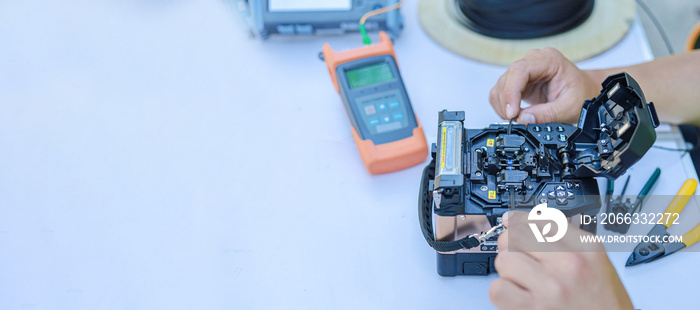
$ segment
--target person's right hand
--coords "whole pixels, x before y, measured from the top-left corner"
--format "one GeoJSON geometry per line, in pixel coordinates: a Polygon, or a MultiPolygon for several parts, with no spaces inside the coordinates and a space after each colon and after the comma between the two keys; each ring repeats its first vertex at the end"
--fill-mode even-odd
{"type": "Polygon", "coordinates": [[[507,119],[517,118],[517,122],[521,124],[558,122],[571,124],[577,122],[584,100],[595,97],[600,91],[600,81],[596,81],[589,73],[581,70],[558,51],[552,48],[547,48],[540,50],[530,50],[525,57],[513,63],[501,77],[491,91],[489,100],[495,110],[502,118],[507,119]],[[521,99],[532,105],[524,109],[520,108],[521,99]]]}
{"type": "Polygon", "coordinates": [[[538,243],[529,225],[528,213],[520,211],[509,211],[504,217],[504,224],[507,228],[498,238],[498,253],[495,259],[495,267],[500,277],[493,281],[489,290],[490,299],[497,308],[504,310],[548,309],[587,310],[612,309],[625,310],[634,308],[628,294],[615,269],[608,258],[602,243],[582,243],[583,236],[593,237],[592,233],[586,232],[571,224],[561,240],[551,243],[538,243]]]}

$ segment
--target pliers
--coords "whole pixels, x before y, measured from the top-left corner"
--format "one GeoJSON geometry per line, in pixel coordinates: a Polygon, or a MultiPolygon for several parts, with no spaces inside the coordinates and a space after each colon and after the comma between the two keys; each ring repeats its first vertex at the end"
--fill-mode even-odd
{"type": "MultiPolygon", "coordinates": [[[[614,188],[614,182],[608,180],[608,186],[606,194],[607,206],[607,213],[613,215],[621,214],[624,215],[628,214],[632,215],[641,210],[642,204],[645,198],[657,180],[661,172],[661,170],[657,167],[642,189],[634,202],[630,201],[629,197],[623,201],[626,189],[630,179],[629,175],[624,185],[623,189],[617,199],[611,199],[614,188]]],[[[608,230],[624,234],[630,229],[630,223],[612,220],[605,223],[604,227],[608,230]]]]}
{"type": "MultiPolygon", "coordinates": [[[[627,261],[625,266],[632,266],[653,261],[676,252],[697,242],[700,238],[700,223],[681,237],[682,241],[669,242],[663,237],[670,236],[666,229],[672,224],[672,220],[664,223],[655,225],[648,234],[649,238],[649,242],[643,242],[637,245],[627,261]]],[[[679,214],[688,202],[692,195],[694,195],[698,182],[693,179],[688,179],[683,185],[664,213],[679,214]]]]}

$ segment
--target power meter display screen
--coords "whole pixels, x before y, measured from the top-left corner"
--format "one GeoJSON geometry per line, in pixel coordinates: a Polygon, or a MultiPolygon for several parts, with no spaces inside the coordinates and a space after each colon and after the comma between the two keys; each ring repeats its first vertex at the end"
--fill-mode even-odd
{"type": "Polygon", "coordinates": [[[376,84],[393,80],[394,78],[391,68],[388,63],[384,62],[374,64],[359,68],[348,70],[346,71],[346,75],[350,88],[357,88],[376,84]]]}
{"type": "Polygon", "coordinates": [[[292,12],[315,11],[349,11],[352,7],[351,0],[326,0],[322,1],[314,0],[269,0],[269,12],[292,12]]]}

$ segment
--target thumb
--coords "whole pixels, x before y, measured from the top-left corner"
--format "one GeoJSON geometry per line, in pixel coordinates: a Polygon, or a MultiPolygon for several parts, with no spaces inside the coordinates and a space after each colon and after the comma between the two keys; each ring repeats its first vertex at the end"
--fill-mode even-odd
{"type": "Polygon", "coordinates": [[[507,228],[515,223],[519,223],[527,220],[527,212],[522,211],[508,210],[502,216],[503,223],[506,228],[507,228]]]}
{"type": "Polygon", "coordinates": [[[554,122],[558,122],[558,114],[556,109],[557,103],[556,101],[552,102],[544,103],[540,104],[536,104],[522,110],[519,115],[517,121],[519,124],[550,123],[554,122]]]}

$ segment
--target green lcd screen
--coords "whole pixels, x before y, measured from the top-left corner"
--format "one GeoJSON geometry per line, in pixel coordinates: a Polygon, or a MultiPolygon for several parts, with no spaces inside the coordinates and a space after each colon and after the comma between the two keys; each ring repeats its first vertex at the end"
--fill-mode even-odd
{"type": "Polygon", "coordinates": [[[388,81],[394,79],[391,68],[388,63],[382,62],[383,63],[374,64],[355,69],[347,70],[346,75],[351,88],[357,88],[388,81]]]}

